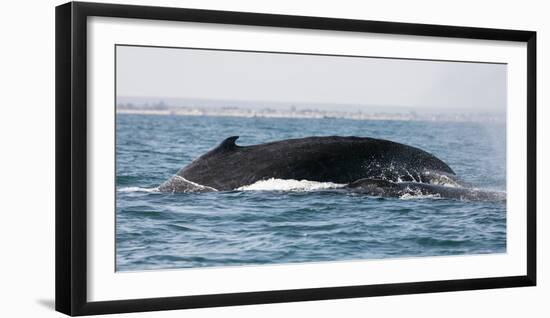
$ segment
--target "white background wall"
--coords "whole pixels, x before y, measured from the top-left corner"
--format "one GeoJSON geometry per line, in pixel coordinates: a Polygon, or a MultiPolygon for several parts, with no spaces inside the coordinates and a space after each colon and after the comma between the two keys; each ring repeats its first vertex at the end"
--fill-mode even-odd
{"type": "MultiPolygon", "coordinates": [[[[26,0],[5,2],[2,6],[0,21],[0,110],[0,199],[1,222],[0,230],[0,317],[59,317],[64,316],[53,311],[54,295],[54,7],[63,1],[26,0]]],[[[334,17],[501,28],[537,30],[538,34],[538,222],[539,283],[538,287],[368,298],[359,299],[266,305],[120,315],[116,317],[174,317],[184,315],[188,317],[262,317],[299,316],[394,317],[399,316],[418,317],[550,317],[550,278],[547,270],[550,253],[548,248],[550,224],[547,213],[550,208],[549,188],[544,180],[550,180],[550,171],[542,162],[550,162],[550,146],[544,139],[550,135],[550,126],[544,125],[550,118],[548,109],[550,74],[548,59],[550,55],[550,23],[546,1],[487,1],[471,0],[449,1],[426,0],[406,1],[365,1],[255,0],[127,1],[112,1],[120,3],[151,4],[182,7],[334,17]]]]}

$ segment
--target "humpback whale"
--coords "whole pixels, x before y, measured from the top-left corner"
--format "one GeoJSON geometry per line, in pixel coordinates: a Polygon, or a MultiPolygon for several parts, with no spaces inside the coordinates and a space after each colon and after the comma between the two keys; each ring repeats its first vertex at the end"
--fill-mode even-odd
{"type": "Polygon", "coordinates": [[[373,195],[377,193],[386,196],[396,196],[404,193],[406,186],[410,188],[414,186],[421,193],[442,192],[440,184],[463,185],[455,173],[447,164],[433,155],[418,148],[387,140],[364,137],[342,136],[310,137],[284,140],[249,146],[240,146],[235,143],[239,136],[232,136],[221,142],[218,146],[199,157],[180,170],[171,178],[159,186],[159,191],[174,192],[230,191],[259,181],[271,179],[291,179],[346,184],[348,189],[373,195]]]}

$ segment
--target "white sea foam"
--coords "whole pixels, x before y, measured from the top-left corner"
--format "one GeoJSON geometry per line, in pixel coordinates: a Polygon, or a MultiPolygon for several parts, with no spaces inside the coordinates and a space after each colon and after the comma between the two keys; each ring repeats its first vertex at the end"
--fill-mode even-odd
{"type": "Polygon", "coordinates": [[[116,191],[121,192],[127,193],[132,192],[149,192],[147,193],[155,192],[159,192],[158,188],[157,187],[151,188],[133,187],[122,187],[124,188],[120,188],[116,191]]]}
{"type": "Polygon", "coordinates": [[[399,198],[403,200],[407,200],[426,199],[441,199],[441,196],[438,194],[420,194],[410,193],[406,193],[402,195],[399,198]]]}
{"type": "Polygon", "coordinates": [[[332,189],[341,188],[346,186],[346,184],[341,184],[329,182],[320,182],[305,180],[284,179],[280,179],[270,178],[272,179],[262,180],[258,181],[250,185],[240,187],[235,190],[242,191],[309,191],[313,191],[327,189],[332,189]]]}

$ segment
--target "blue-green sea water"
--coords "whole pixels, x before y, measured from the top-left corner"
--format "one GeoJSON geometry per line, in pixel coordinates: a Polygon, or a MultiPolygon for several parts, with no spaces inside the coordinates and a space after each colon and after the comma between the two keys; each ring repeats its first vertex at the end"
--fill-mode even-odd
{"type": "Polygon", "coordinates": [[[443,160],[464,180],[477,188],[504,191],[506,182],[505,123],[491,123],[407,121],[381,121],[334,119],[245,118],[227,117],[139,115],[117,114],[116,127],[116,271],[307,262],[311,262],[492,253],[504,253],[506,249],[506,201],[478,202],[444,199],[433,197],[381,198],[339,191],[319,191],[307,186],[288,189],[278,184],[264,191],[240,191],[197,193],[163,193],[155,191],[156,187],[194,159],[214,147],[228,136],[239,135],[238,144],[243,146],[290,138],[333,135],[371,137],[391,140],[420,148],[443,160]]]}

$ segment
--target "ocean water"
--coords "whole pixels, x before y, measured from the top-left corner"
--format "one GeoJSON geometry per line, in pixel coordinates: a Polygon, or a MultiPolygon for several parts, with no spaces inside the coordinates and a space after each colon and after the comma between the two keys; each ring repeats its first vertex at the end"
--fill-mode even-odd
{"type": "Polygon", "coordinates": [[[383,198],[330,190],[331,185],[297,180],[272,180],[234,191],[201,193],[163,193],[156,191],[156,187],[194,159],[214,147],[227,137],[235,135],[241,136],[237,143],[243,146],[290,138],[333,135],[370,137],[386,139],[414,146],[429,152],[446,162],[463,180],[480,189],[504,191],[506,182],[505,123],[495,123],[396,121],[376,121],[327,118],[322,119],[255,118],[118,114],[116,130],[116,270],[121,271],[307,262],[497,253],[506,253],[506,201],[487,202],[452,200],[430,197],[383,198]]]}

